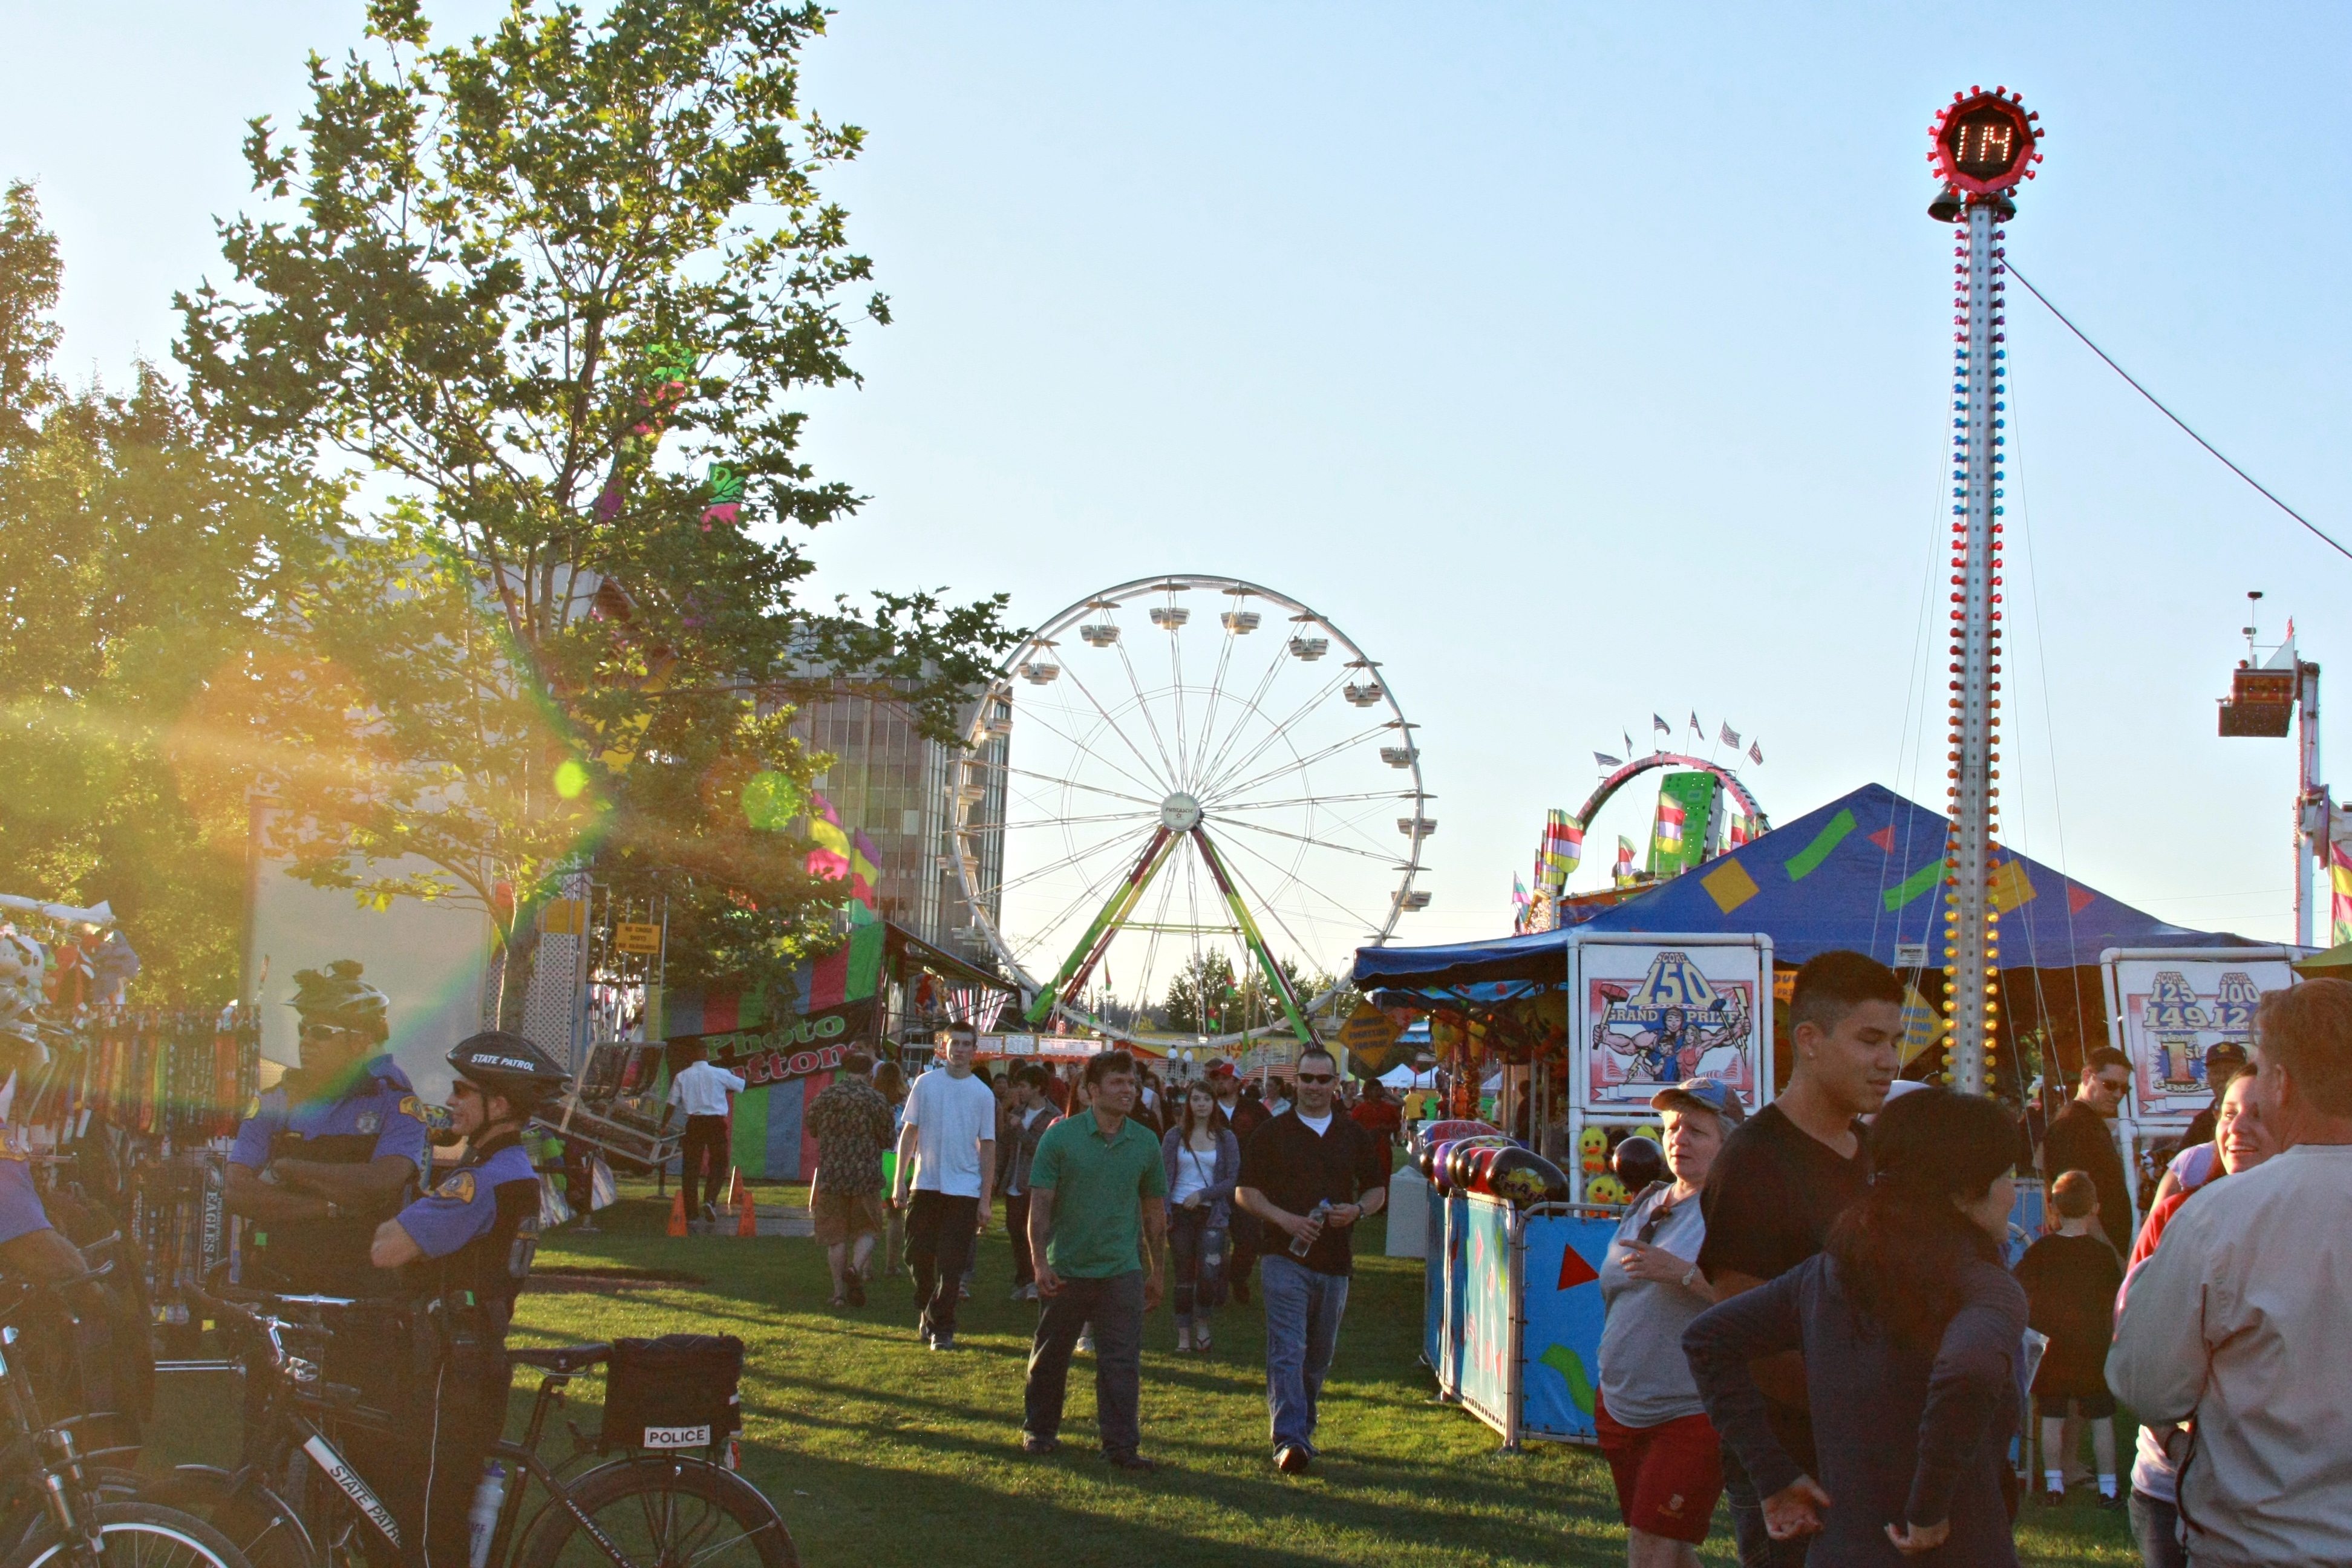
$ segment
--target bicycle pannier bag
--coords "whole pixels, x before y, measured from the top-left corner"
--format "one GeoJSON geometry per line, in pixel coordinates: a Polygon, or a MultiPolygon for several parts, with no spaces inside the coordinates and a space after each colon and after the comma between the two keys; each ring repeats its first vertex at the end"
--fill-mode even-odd
{"type": "Polygon", "coordinates": [[[600,1440],[601,1447],[664,1449],[703,1448],[720,1443],[740,1428],[739,1387],[744,1343],[737,1337],[677,1333],[653,1339],[624,1338],[614,1341],[600,1440]]]}

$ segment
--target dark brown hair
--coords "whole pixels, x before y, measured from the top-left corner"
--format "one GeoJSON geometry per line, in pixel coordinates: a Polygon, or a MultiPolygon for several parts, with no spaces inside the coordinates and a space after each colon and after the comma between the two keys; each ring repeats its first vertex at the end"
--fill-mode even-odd
{"type": "Polygon", "coordinates": [[[1955,1201],[1979,1199],[2015,1163],[2019,1131],[2009,1111],[1996,1100],[1932,1087],[1889,1101],[1870,1130],[1871,1186],[1832,1226],[1825,1249],[1838,1268],[1843,1290],[1861,1316],[1911,1349],[1933,1348],[1959,1306],[1962,1273],[1972,1259],[2000,1264],[1998,1244],[1958,1210],[1955,1201]]]}
{"type": "Polygon", "coordinates": [[[1905,1001],[1902,983],[1892,969],[1864,953],[1844,950],[1834,950],[1816,954],[1799,969],[1793,984],[1789,1016],[1790,1030],[1809,1022],[1825,1033],[1832,1032],[1853,1007],[1864,1002],[1880,1001],[1901,1006],[1905,1001]]]}
{"type": "Polygon", "coordinates": [[[1084,1082],[1091,1089],[1098,1085],[1104,1078],[1116,1074],[1137,1075],[1135,1058],[1123,1049],[1098,1053],[1087,1060],[1084,1069],[1084,1082]]]}

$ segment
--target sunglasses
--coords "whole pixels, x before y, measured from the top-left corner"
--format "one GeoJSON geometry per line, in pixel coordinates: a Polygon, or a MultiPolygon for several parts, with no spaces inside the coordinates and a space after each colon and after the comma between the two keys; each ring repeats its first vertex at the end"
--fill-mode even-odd
{"type": "Polygon", "coordinates": [[[1637,1235],[1637,1243],[1644,1247],[1651,1245],[1654,1237],[1665,1222],[1675,1213],[1675,1205],[1661,1201],[1645,1219],[1637,1235]]]}
{"type": "Polygon", "coordinates": [[[298,1030],[299,1039],[323,1041],[359,1037],[359,1031],[334,1026],[313,1024],[302,1024],[298,1030]]]}
{"type": "Polygon", "coordinates": [[[1297,1081],[1302,1085],[1322,1085],[1336,1082],[1336,1074],[1310,1074],[1301,1073],[1297,1075],[1297,1081]]]}

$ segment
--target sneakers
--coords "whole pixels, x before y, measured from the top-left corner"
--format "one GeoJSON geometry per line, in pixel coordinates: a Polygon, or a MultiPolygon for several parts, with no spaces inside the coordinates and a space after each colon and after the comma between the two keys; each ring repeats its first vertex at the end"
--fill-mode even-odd
{"type": "Polygon", "coordinates": [[[969,1283],[960,1283],[959,1288],[959,1300],[969,1300],[971,1297],[971,1290],[969,1283]]]}
{"type": "Polygon", "coordinates": [[[1130,1451],[1123,1454],[1106,1453],[1105,1459],[1112,1468],[1136,1474],[1147,1474],[1155,1471],[1157,1467],[1156,1461],[1139,1453],[1130,1451]]]}
{"type": "Polygon", "coordinates": [[[1193,1348],[1196,1352],[1206,1352],[1212,1349],[1212,1341],[1209,1324],[1204,1320],[1195,1323],[1193,1330],[1193,1348]]]}
{"type": "Polygon", "coordinates": [[[1024,1432],[1022,1436],[1021,1445],[1024,1453],[1032,1456],[1045,1456],[1057,1452],[1060,1447],[1058,1439],[1053,1436],[1042,1436],[1024,1432]]]}
{"type": "Polygon", "coordinates": [[[1311,1460],[1311,1454],[1303,1445],[1286,1445],[1276,1451],[1274,1460],[1276,1468],[1285,1474],[1297,1475],[1307,1473],[1311,1460]]]}
{"type": "Polygon", "coordinates": [[[1081,1333],[1075,1348],[1078,1353],[1094,1354],[1096,1350],[1094,1338],[1090,1330],[1081,1333]]]}
{"type": "Polygon", "coordinates": [[[947,1352],[955,1351],[957,1347],[952,1334],[934,1335],[929,1341],[929,1348],[936,1352],[947,1352]]]}
{"type": "Polygon", "coordinates": [[[2114,1493],[2101,1493],[2097,1507],[2103,1511],[2116,1511],[2126,1509],[2127,1504],[2123,1495],[2120,1491],[2114,1493]]]}
{"type": "Polygon", "coordinates": [[[712,1202],[705,1201],[700,1207],[701,1217],[706,1224],[716,1223],[718,1215],[715,1205],[712,1202]]]}
{"type": "Polygon", "coordinates": [[[1017,1302],[1028,1301],[1033,1302],[1039,1299],[1036,1286],[1033,1280],[1016,1286],[1011,1293],[1009,1300],[1017,1302]]]}
{"type": "Polygon", "coordinates": [[[1189,1324],[1180,1323],[1177,1328],[1176,1351],[1181,1353],[1189,1353],[1193,1348],[1192,1330],[1189,1324]]]}

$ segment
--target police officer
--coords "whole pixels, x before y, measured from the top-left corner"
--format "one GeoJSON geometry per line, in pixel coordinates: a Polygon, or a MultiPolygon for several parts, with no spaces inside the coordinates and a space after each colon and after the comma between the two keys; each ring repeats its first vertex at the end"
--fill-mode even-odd
{"type": "Polygon", "coordinates": [[[379,1225],[408,1198],[430,1160],[425,1114],[407,1077],[381,1047],[388,1037],[387,998],[362,979],[362,963],[342,959],[320,971],[300,971],[296,977],[301,1065],[268,1092],[237,1132],[228,1167],[227,1207],[253,1223],[246,1282],[279,1289],[360,1297],[389,1295],[397,1283],[376,1274],[368,1262],[371,1241],[379,1225]]]}
{"type": "Polygon", "coordinates": [[[50,1280],[72,1278],[85,1271],[86,1263],[72,1244],[51,1226],[34,1179],[28,1146],[15,1115],[24,1074],[47,1061],[38,1018],[40,990],[38,956],[23,940],[11,933],[0,937],[0,1273],[21,1279],[50,1280]]]}
{"type": "Polygon", "coordinates": [[[503,1347],[515,1298],[529,1270],[538,1232],[540,1190],[536,1172],[520,1140],[534,1109],[560,1089],[569,1076],[534,1045],[511,1032],[488,1032],[467,1038],[446,1056],[456,1076],[447,1100],[455,1131],[467,1139],[467,1153],[432,1190],[376,1229],[371,1257],[378,1268],[399,1268],[415,1293],[417,1321],[428,1343],[430,1371],[417,1394],[420,1415],[412,1456],[424,1479],[387,1499],[407,1531],[419,1518],[425,1568],[465,1568],[467,1559],[467,1511],[489,1448],[503,1428],[509,1380],[503,1347]]]}

